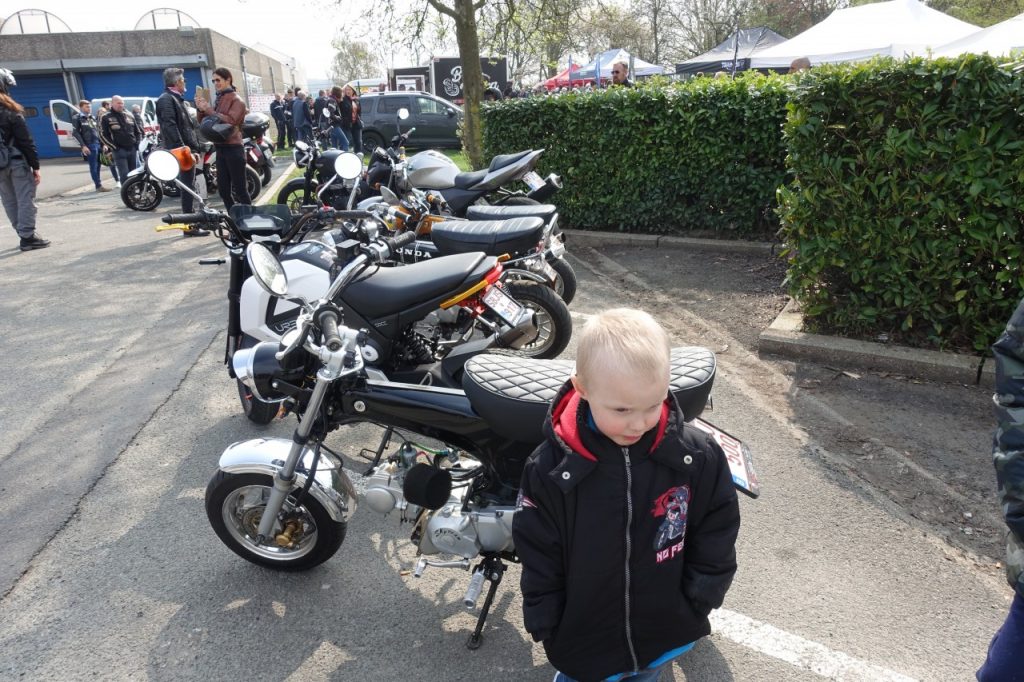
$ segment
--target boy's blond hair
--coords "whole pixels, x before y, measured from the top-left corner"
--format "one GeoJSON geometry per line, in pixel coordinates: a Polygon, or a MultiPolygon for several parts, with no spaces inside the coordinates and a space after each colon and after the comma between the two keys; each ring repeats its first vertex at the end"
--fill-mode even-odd
{"type": "Polygon", "coordinates": [[[669,372],[670,342],[668,334],[654,318],[647,313],[636,309],[618,308],[606,310],[592,317],[587,321],[579,335],[575,375],[586,386],[589,379],[605,374],[636,375],[644,379],[668,381],[669,372]]]}

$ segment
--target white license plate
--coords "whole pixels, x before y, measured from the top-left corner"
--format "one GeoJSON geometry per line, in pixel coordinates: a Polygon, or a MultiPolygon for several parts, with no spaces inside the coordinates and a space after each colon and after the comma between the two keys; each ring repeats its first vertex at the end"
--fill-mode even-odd
{"type": "Polygon", "coordinates": [[[530,171],[524,175],[523,180],[533,191],[545,185],[545,181],[536,172],[530,171]]]}
{"type": "Polygon", "coordinates": [[[542,260],[542,270],[544,274],[551,282],[555,282],[557,279],[557,274],[553,267],[545,260],[542,260]]]}
{"type": "Polygon", "coordinates": [[[483,302],[509,325],[514,325],[519,320],[525,308],[519,303],[509,296],[497,286],[491,286],[483,297],[483,302]]]}
{"type": "Polygon", "coordinates": [[[551,236],[549,243],[549,249],[552,255],[558,258],[564,257],[565,251],[565,247],[561,236],[551,236]]]}
{"type": "Polygon", "coordinates": [[[759,483],[753,465],[751,453],[744,443],[700,418],[693,420],[693,425],[711,435],[724,451],[729,464],[733,482],[735,487],[754,499],[760,495],[759,483]]]}

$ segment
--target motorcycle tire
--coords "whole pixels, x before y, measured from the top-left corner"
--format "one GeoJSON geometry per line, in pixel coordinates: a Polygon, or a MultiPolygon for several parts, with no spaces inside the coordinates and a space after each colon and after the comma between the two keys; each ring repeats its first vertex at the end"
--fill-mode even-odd
{"type": "Polygon", "coordinates": [[[527,196],[517,196],[519,195],[507,197],[504,201],[497,201],[495,205],[516,206],[539,205],[542,203],[527,196]]]}
{"type": "Polygon", "coordinates": [[[575,296],[577,289],[577,278],[574,269],[568,261],[563,258],[558,258],[548,261],[548,263],[556,273],[558,277],[555,283],[554,291],[564,302],[566,305],[570,304],[575,296]]]}
{"type": "Polygon", "coordinates": [[[302,206],[315,202],[317,186],[314,182],[309,195],[307,196],[304,189],[305,183],[304,178],[301,177],[290,180],[280,191],[277,198],[276,203],[287,205],[290,212],[294,215],[298,215],[302,213],[302,206]]]}
{"type": "Polygon", "coordinates": [[[537,337],[527,345],[515,351],[518,355],[540,359],[551,359],[557,357],[567,346],[572,334],[572,321],[570,313],[565,303],[551,288],[536,282],[512,281],[507,284],[506,290],[509,295],[521,304],[535,311],[538,333],[537,337]]]}
{"type": "MultiPolygon", "coordinates": [[[[260,566],[285,571],[303,571],[319,565],[335,554],[345,538],[347,523],[333,520],[323,506],[311,495],[306,495],[301,504],[295,505],[294,491],[286,500],[283,513],[298,513],[305,531],[296,548],[282,547],[272,544],[258,545],[255,541],[262,511],[273,487],[273,477],[265,474],[249,473],[233,474],[218,470],[207,486],[205,497],[205,507],[208,520],[217,535],[227,547],[244,559],[260,566]]],[[[273,532],[280,532],[279,523],[273,532]]]]}
{"type": "Polygon", "coordinates": [[[163,193],[159,182],[146,174],[141,174],[128,179],[122,184],[121,193],[122,200],[125,205],[135,211],[154,211],[162,201],[163,193]]]}
{"type": "Polygon", "coordinates": [[[263,187],[268,186],[272,181],[272,169],[268,166],[264,166],[261,170],[261,182],[263,187]]]}
{"type": "Polygon", "coordinates": [[[261,400],[255,396],[249,388],[239,380],[236,380],[240,402],[242,406],[243,412],[250,421],[256,424],[264,425],[269,423],[276,417],[280,410],[280,404],[267,402],[261,400]]]}
{"type": "Polygon", "coordinates": [[[259,173],[249,166],[246,166],[246,191],[249,196],[249,204],[254,204],[262,191],[263,185],[259,173]]]}

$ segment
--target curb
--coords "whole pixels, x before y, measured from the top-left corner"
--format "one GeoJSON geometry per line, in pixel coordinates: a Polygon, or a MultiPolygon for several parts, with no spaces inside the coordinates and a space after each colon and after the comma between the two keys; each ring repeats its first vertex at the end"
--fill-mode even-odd
{"type": "Polygon", "coordinates": [[[272,198],[275,199],[281,187],[289,178],[295,167],[293,160],[283,171],[279,177],[268,187],[263,190],[260,197],[253,205],[265,205],[272,202],[272,198]]]}
{"type": "Polygon", "coordinates": [[[723,240],[654,235],[602,232],[572,229],[567,229],[562,232],[568,237],[567,243],[591,247],[610,246],[626,246],[648,248],[673,248],[694,250],[727,251],[735,253],[762,254],[773,255],[781,248],[780,244],[768,242],[758,242],[734,240],[723,240]]]}
{"type": "Polygon", "coordinates": [[[990,358],[981,359],[970,355],[919,349],[803,332],[803,317],[795,300],[790,300],[770,326],[759,335],[759,352],[793,359],[808,360],[823,364],[856,367],[873,371],[884,371],[934,381],[994,387],[995,375],[994,361],[990,358]]]}

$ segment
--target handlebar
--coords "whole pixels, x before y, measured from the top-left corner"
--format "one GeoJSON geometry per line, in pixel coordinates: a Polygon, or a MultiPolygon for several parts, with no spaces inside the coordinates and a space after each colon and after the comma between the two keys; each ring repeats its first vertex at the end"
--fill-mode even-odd
{"type": "Polygon", "coordinates": [[[205,223],[219,223],[221,220],[221,215],[213,213],[197,213],[181,214],[169,213],[162,218],[162,222],[167,224],[182,223],[188,224],[205,223]]]}
{"type": "Polygon", "coordinates": [[[338,316],[337,311],[329,308],[320,311],[319,316],[319,322],[324,335],[324,342],[328,349],[332,351],[337,351],[341,349],[343,345],[343,341],[339,334],[338,327],[338,316]]]}
{"type": "Polygon", "coordinates": [[[391,254],[395,254],[400,248],[416,241],[417,234],[413,231],[407,231],[393,238],[388,238],[384,240],[391,254]]]}

